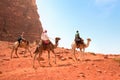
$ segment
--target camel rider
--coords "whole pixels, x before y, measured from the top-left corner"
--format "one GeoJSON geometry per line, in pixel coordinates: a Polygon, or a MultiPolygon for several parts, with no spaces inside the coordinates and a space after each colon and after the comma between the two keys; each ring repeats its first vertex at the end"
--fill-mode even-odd
{"type": "Polygon", "coordinates": [[[17,42],[18,40],[19,46],[21,42],[26,40],[25,39],[23,36],[24,36],[24,32],[21,32],[23,33],[19,36],[17,42]]]}
{"type": "Polygon", "coordinates": [[[47,30],[44,30],[41,35],[41,39],[44,43],[45,44],[49,44],[50,42],[49,38],[47,34],[47,30]]]}
{"type": "Polygon", "coordinates": [[[77,46],[80,46],[78,45],[83,43],[83,41],[81,37],[80,39],[79,31],[77,29],[75,36],[75,41],[77,46]]]}

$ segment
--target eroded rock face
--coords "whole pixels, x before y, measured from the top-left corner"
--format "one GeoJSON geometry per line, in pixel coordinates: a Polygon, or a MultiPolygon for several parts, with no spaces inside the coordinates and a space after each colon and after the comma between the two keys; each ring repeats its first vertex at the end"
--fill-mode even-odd
{"type": "Polygon", "coordinates": [[[43,29],[42,28],[41,22],[40,22],[38,13],[37,11],[36,0],[0,0],[0,40],[5,41],[16,41],[18,36],[23,32],[25,33],[24,36],[27,40],[31,41],[40,39],[40,35],[43,29]]]}

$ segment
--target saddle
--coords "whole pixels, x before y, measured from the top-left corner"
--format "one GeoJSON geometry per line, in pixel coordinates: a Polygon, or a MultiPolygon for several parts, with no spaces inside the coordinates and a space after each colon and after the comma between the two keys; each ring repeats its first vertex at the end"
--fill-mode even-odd
{"type": "Polygon", "coordinates": [[[51,42],[48,40],[43,40],[43,42],[42,40],[43,44],[47,45],[51,42]]]}
{"type": "Polygon", "coordinates": [[[50,45],[50,41],[48,40],[42,40],[42,42],[44,50],[46,50],[49,46],[50,45]]]}
{"type": "Polygon", "coordinates": [[[21,39],[19,43],[18,41],[18,46],[22,46],[23,44],[27,44],[28,46],[29,43],[30,42],[24,39],[22,39],[22,41],[21,39]]]}
{"type": "Polygon", "coordinates": [[[75,42],[77,46],[78,48],[80,44],[84,44],[84,40],[81,38],[77,38],[76,37],[75,42]]]}

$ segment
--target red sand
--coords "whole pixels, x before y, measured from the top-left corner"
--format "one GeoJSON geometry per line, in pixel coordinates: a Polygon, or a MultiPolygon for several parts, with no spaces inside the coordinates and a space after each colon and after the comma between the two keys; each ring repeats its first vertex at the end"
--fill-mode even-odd
{"type": "MultiPolygon", "coordinates": [[[[94,55],[91,53],[85,53],[85,60],[83,61],[74,62],[72,59],[72,54],[71,50],[62,48],[58,48],[54,50],[57,54],[57,64],[54,64],[54,54],[51,53],[51,66],[48,65],[47,52],[44,52],[42,56],[43,60],[41,61],[41,65],[38,64],[37,59],[35,62],[36,69],[35,70],[32,66],[33,58],[32,59],[27,51],[26,56],[27,57],[23,57],[23,54],[19,54],[20,52],[24,50],[25,49],[20,49],[18,50],[19,58],[15,58],[11,59],[10,58],[11,47],[13,43],[6,42],[0,41],[0,80],[120,80],[120,59],[120,55],[108,55],[98,54],[94,55]],[[119,59],[118,61],[114,60],[114,58],[117,59],[119,59]]],[[[35,48],[31,48],[32,53],[33,52],[35,48]]],[[[75,54],[77,55],[80,53],[79,51],[75,54]]],[[[81,56],[77,57],[81,59],[81,56]]],[[[12,55],[15,56],[15,55],[16,54],[12,55]]],[[[35,55],[33,54],[32,54],[33,56],[35,55]]]]}

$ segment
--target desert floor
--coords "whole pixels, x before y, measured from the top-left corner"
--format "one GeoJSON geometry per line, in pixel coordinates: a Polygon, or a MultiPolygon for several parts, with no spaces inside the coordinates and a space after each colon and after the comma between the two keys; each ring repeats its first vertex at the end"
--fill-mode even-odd
{"type": "Polygon", "coordinates": [[[27,52],[24,57],[24,54],[23,56],[24,49],[18,49],[18,53],[19,57],[18,59],[14,53],[12,60],[10,57],[13,43],[2,41],[0,41],[0,80],[120,80],[120,54],[118,55],[107,55],[95,53],[90,52],[82,53],[78,51],[77,50],[76,55],[78,59],[78,61],[74,60],[74,58],[72,54],[72,50],[68,49],[60,48],[60,47],[55,49],[55,51],[57,55],[57,60],[56,58],[57,63],[55,65],[54,60],[54,55],[51,51],[51,60],[50,58],[51,65],[48,64],[48,55],[46,51],[44,51],[41,59],[40,66],[36,58],[35,63],[35,68],[33,68],[33,59],[34,55],[33,53],[35,49],[35,45],[31,48],[30,49],[32,53],[33,57],[30,57],[30,54],[27,52]],[[80,55],[83,54],[84,54],[84,56],[80,55]]]}

